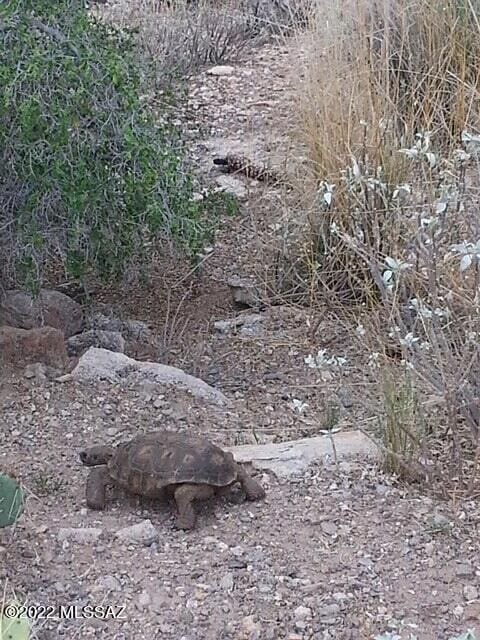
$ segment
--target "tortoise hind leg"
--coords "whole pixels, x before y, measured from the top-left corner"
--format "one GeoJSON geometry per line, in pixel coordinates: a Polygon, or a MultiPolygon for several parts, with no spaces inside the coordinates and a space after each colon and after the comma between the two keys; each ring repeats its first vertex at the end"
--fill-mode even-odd
{"type": "Polygon", "coordinates": [[[194,501],[208,499],[214,495],[214,491],[213,487],[206,485],[184,484],[175,489],[174,496],[178,512],[176,520],[176,526],[181,529],[187,530],[194,529],[196,522],[196,515],[194,507],[194,501]]]}
{"type": "Polygon", "coordinates": [[[239,463],[238,468],[237,478],[238,482],[240,482],[248,500],[251,501],[259,500],[264,498],[266,494],[264,489],[256,480],[251,477],[243,467],[239,463]]]}
{"type": "Polygon", "coordinates": [[[106,500],[106,488],[110,483],[108,471],[106,466],[93,468],[87,479],[86,486],[86,498],[87,506],[91,509],[98,510],[102,510],[105,508],[106,500]]]}

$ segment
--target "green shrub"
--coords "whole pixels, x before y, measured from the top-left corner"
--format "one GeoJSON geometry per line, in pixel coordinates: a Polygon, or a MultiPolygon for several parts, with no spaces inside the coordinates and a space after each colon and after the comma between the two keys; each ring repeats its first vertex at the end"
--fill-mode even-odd
{"type": "Polygon", "coordinates": [[[82,0],[16,0],[2,3],[0,11],[0,281],[37,288],[51,270],[60,266],[70,278],[82,279],[89,271],[109,276],[128,273],[129,267],[144,266],[169,242],[195,256],[211,230],[205,212],[209,201],[195,202],[192,196],[192,180],[184,165],[182,146],[177,134],[165,118],[157,123],[142,96],[147,90],[150,71],[146,62],[139,58],[130,33],[104,25],[87,14],[82,0]]]}

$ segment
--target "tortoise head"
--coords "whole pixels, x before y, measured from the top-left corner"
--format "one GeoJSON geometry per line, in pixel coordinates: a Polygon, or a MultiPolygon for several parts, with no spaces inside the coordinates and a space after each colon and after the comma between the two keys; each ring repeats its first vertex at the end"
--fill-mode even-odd
{"type": "Polygon", "coordinates": [[[95,466],[100,465],[107,464],[110,459],[114,454],[114,451],[112,447],[101,445],[97,445],[84,450],[80,452],[79,456],[82,463],[87,466],[95,466]]]}

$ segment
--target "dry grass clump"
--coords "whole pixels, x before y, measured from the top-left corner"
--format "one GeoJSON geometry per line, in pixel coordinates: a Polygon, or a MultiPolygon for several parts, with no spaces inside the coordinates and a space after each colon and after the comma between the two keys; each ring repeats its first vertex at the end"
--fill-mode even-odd
{"type": "Polygon", "coordinates": [[[464,488],[475,486],[480,430],[480,319],[480,227],[478,215],[480,166],[478,161],[480,113],[480,3],[473,0],[450,0],[433,4],[423,0],[392,0],[385,2],[344,2],[327,8],[318,2],[313,26],[306,37],[308,54],[298,98],[300,133],[310,161],[311,174],[302,190],[308,193],[301,248],[294,257],[306,294],[327,295],[330,303],[361,305],[367,317],[381,317],[359,337],[378,378],[377,396],[382,398],[382,430],[390,467],[400,471],[415,456],[425,471],[442,456],[455,465],[453,475],[464,488]],[[418,392],[420,399],[418,405],[411,400],[418,392]],[[412,427],[422,422],[421,433],[412,427]],[[393,376],[393,384],[383,384],[393,376]],[[408,373],[408,386],[402,386],[408,373]]]}
{"type": "Polygon", "coordinates": [[[111,0],[108,4],[96,6],[94,10],[102,19],[121,27],[127,27],[136,31],[138,42],[156,66],[159,85],[167,85],[173,79],[182,78],[208,64],[222,64],[236,60],[245,48],[264,41],[273,34],[287,30],[305,14],[296,7],[299,1],[266,2],[257,0],[198,0],[194,2],[186,0],[111,0]]]}
{"type": "MultiPolygon", "coordinates": [[[[472,0],[447,0],[441,3],[431,3],[426,0],[390,0],[386,2],[374,1],[336,3],[335,7],[317,3],[317,11],[309,39],[310,53],[306,70],[307,76],[303,91],[299,98],[305,141],[319,177],[327,180],[337,176],[351,156],[359,157],[364,149],[368,152],[369,163],[374,167],[380,165],[388,174],[389,158],[401,147],[411,143],[417,131],[429,131],[435,141],[441,141],[444,147],[457,146],[463,129],[477,129],[479,123],[480,52],[478,12],[480,5],[472,0]]],[[[398,176],[396,162],[393,175],[398,176]]]]}

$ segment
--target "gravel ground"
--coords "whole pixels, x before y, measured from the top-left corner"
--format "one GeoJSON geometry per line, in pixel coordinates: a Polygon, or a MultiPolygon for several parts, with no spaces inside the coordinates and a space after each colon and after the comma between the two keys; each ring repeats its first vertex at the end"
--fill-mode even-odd
{"type": "MultiPolygon", "coordinates": [[[[28,493],[27,510],[15,529],[1,532],[1,576],[23,601],[47,607],[77,606],[77,620],[40,619],[35,630],[38,638],[184,638],[188,640],[258,638],[369,638],[388,630],[397,631],[401,639],[415,635],[421,640],[447,638],[473,624],[479,618],[478,505],[465,503],[455,512],[413,489],[397,486],[376,468],[359,462],[312,469],[286,483],[267,473],[257,476],[268,492],[264,503],[218,500],[200,506],[197,529],[187,533],[174,529],[172,505],[142,501],[114,490],[104,513],[91,512],[85,508],[84,484],[88,471],[78,462],[78,450],[94,441],[116,441],[155,426],[145,392],[159,405],[158,423],[170,424],[169,408],[153,391],[97,385],[94,389],[71,383],[35,383],[12,377],[2,383],[0,428],[5,435],[0,450],[0,467],[16,469],[28,493]],[[155,530],[133,542],[116,536],[117,531],[149,520],[155,530]],[[93,620],[81,607],[104,606],[93,620]]],[[[216,433],[216,440],[231,444],[233,430],[215,429],[213,409],[197,406],[182,428],[204,425],[203,432],[216,433]]],[[[217,424],[232,425],[234,414],[216,415],[217,424]]]]}

